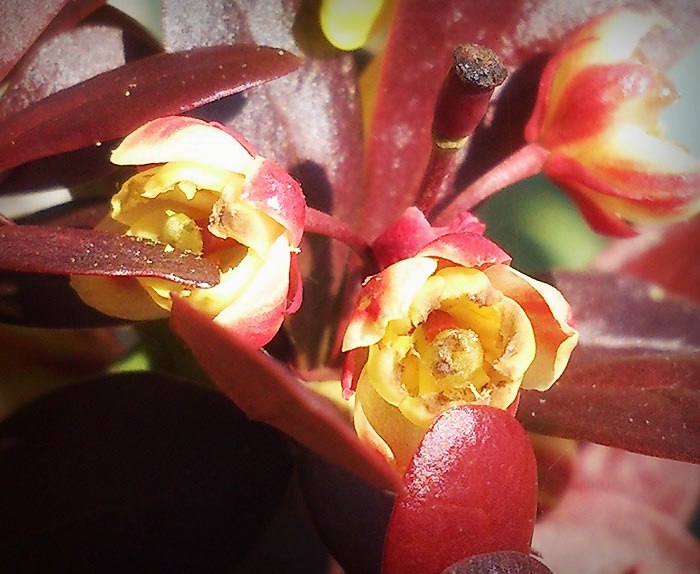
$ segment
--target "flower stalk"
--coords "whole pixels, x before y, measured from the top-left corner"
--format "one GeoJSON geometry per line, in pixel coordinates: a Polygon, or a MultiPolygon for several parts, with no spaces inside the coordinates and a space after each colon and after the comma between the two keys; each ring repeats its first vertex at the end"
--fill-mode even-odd
{"type": "Polygon", "coordinates": [[[472,209],[497,192],[518,182],[540,173],[550,151],[535,143],[525,145],[517,150],[465,188],[459,195],[455,201],[449,205],[449,213],[453,214],[472,209]]]}
{"type": "Polygon", "coordinates": [[[368,269],[375,271],[379,268],[370,245],[352,228],[342,221],[334,216],[307,206],[306,210],[305,227],[305,232],[323,235],[342,242],[353,250],[362,260],[368,269]]]}

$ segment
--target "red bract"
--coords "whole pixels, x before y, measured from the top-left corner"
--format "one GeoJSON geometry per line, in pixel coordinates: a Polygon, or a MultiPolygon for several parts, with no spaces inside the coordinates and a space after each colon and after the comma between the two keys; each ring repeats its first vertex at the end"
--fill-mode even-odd
{"type": "Polygon", "coordinates": [[[535,519],[537,486],[535,458],[526,433],[513,418],[501,410],[488,407],[463,407],[447,411],[437,418],[425,435],[404,476],[404,489],[399,492],[388,527],[383,560],[382,574],[438,574],[449,565],[461,559],[478,554],[507,550],[529,553],[535,519]]]}
{"type": "Polygon", "coordinates": [[[663,139],[657,117],[659,111],[674,99],[675,91],[661,72],[639,58],[636,52],[640,39],[654,27],[669,24],[661,18],[620,10],[596,18],[571,35],[544,70],[534,111],[525,131],[527,142],[539,144],[551,152],[542,166],[546,174],[570,193],[593,228],[600,232],[616,235],[635,234],[625,222],[684,217],[697,210],[697,203],[700,198],[700,162],[681,147],[663,139]]]}

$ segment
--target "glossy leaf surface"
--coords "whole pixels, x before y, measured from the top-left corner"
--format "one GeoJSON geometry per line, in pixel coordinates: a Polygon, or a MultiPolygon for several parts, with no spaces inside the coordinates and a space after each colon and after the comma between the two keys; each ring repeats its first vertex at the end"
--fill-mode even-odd
{"type": "Polygon", "coordinates": [[[131,63],[54,94],[0,123],[0,171],[31,160],[101,143],[125,135],[148,120],[165,115],[182,113],[200,105],[243,90],[293,71],[298,66],[298,59],[282,50],[246,45],[234,46],[218,46],[170,54],[161,54],[131,63]]]}
{"type": "Polygon", "coordinates": [[[118,277],[158,277],[194,287],[211,287],[219,282],[219,270],[212,261],[198,257],[191,253],[180,250],[166,250],[163,244],[142,240],[134,237],[88,229],[67,228],[43,226],[17,225],[0,226],[0,268],[12,271],[55,274],[98,275],[118,277]]]}
{"type": "Polygon", "coordinates": [[[155,373],[133,373],[102,378],[57,390],[23,407],[0,425],[0,558],[5,572],[70,572],[183,571],[230,572],[233,563],[247,553],[276,509],[286,491],[291,471],[291,456],[284,438],[265,426],[249,422],[226,398],[209,389],[155,373]]]}
{"type": "Polygon", "coordinates": [[[383,560],[383,574],[402,574],[408,572],[438,574],[451,564],[474,555],[504,550],[529,552],[536,512],[536,463],[527,434],[513,417],[498,408],[468,406],[448,410],[438,417],[423,438],[404,476],[404,488],[399,492],[388,527],[383,560]]]}
{"type": "Polygon", "coordinates": [[[528,430],[544,434],[588,440],[641,453],[698,463],[700,458],[700,361],[697,354],[670,354],[651,356],[644,353],[633,354],[593,352],[579,353],[558,383],[544,395],[532,391],[522,392],[518,416],[528,430]]]}
{"type": "Polygon", "coordinates": [[[655,62],[666,66],[686,47],[696,40],[700,17],[692,0],[655,2],[651,0],[573,3],[562,0],[543,2],[532,0],[504,1],[482,0],[466,4],[461,0],[439,1],[410,0],[398,3],[393,26],[384,55],[366,156],[366,172],[361,225],[373,238],[398,213],[414,201],[431,149],[430,130],[434,103],[443,77],[449,66],[452,48],[461,43],[481,43],[497,52],[511,71],[521,64],[528,63],[509,79],[501,92],[507,97],[495,107],[495,116],[474,134],[457,186],[465,185],[523,144],[522,129],[534,102],[534,89],[543,62],[537,55],[552,52],[567,33],[598,13],[622,4],[665,14],[681,31],[667,34],[644,51],[655,62]]]}
{"type": "Polygon", "coordinates": [[[700,314],[697,307],[683,300],[665,296],[650,284],[635,279],[601,273],[560,272],[555,274],[556,283],[573,307],[581,337],[581,346],[573,355],[571,363],[558,383],[546,393],[522,392],[518,416],[528,430],[571,438],[584,439],[641,453],[694,462],[700,461],[700,314]]]}
{"type": "Polygon", "coordinates": [[[397,489],[399,477],[380,455],[361,442],[350,426],[330,403],[308,388],[277,361],[238,338],[234,333],[218,324],[180,299],[175,299],[173,306],[171,322],[174,332],[182,338],[214,383],[251,419],[264,422],[281,430],[307,447],[371,483],[387,489],[397,489]]]}

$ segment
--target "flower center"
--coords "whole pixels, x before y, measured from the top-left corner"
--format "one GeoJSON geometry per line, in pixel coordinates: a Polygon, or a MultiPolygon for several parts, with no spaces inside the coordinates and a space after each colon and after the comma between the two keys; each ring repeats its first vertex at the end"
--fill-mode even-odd
{"type": "Polygon", "coordinates": [[[454,386],[460,387],[473,376],[483,363],[484,354],[477,334],[469,329],[448,329],[440,332],[434,339],[425,354],[421,358],[429,367],[439,386],[444,389],[454,386]]]}

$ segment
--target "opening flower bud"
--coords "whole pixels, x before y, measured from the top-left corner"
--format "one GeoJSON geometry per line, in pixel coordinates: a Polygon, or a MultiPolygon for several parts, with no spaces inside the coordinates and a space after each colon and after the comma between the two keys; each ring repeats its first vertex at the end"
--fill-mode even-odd
{"type": "Polygon", "coordinates": [[[111,201],[111,213],[97,226],[102,230],[129,235],[161,243],[164,250],[184,250],[212,260],[220,270],[220,282],[209,289],[187,288],[167,280],[150,278],[120,279],[101,277],[74,276],[71,283],[85,301],[104,313],[127,319],[139,320],[168,316],[174,296],[183,297],[217,321],[234,329],[256,344],[264,344],[275,334],[285,313],[291,311],[287,300],[297,299],[289,288],[301,282],[290,280],[291,261],[295,254],[302,234],[305,205],[300,186],[277,164],[254,154],[245,140],[221,126],[183,117],[170,117],[152,121],[135,131],[114,151],[112,159],[118,163],[149,166],[126,181],[111,201]]]}
{"type": "MultiPolygon", "coordinates": [[[[506,409],[514,402],[521,387],[543,390],[551,386],[561,373],[576,342],[576,332],[569,324],[569,308],[561,295],[553,288],[520,274],[507,265],[507,256],[481,235],[481,230],[470,220],[466,231],[451,234],[449,228],[432,228],[435,236],[432,241],[413,210],[386,235],[405,238],[406,226],[415,226],[414,237],[421,236],[429,241],[414,256],[394,262],[365,283],[345,334],[343,350],[349,352],[353,372],[344,374],[355,392],[354,415],[357,433],[400,469],[405,468],[423,434],[437,416],[448,409],[466,405],[484,405],[506,409]]],[[[384,236],[376,243],[385,249],[392,238],[384,236]]]]}

